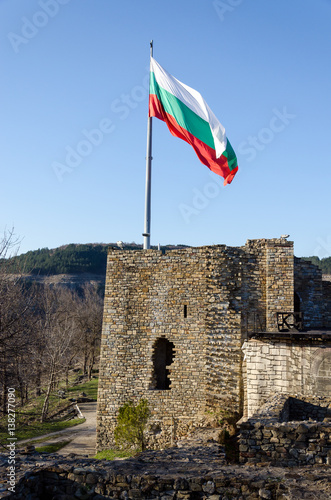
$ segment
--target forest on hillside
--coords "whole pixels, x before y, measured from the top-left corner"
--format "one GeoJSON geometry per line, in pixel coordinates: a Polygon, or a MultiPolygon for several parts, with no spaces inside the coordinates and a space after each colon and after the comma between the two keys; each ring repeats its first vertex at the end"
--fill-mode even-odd
{"type": "MultiPolygon", "coordinates": [[[[0,269],[5,266],[6,272],[14,274],[20,272],[27,274],[40,275],[73,274],[89,273],[94,274],[106,274],[107,252],[109,248],[113,247],[127,250],[139,250],[143,246],[133,243],[121,243],[119,247],[116,243],[104,244],[70,244],[53,249],[44,248],[33,251],[6,259],[0,259],[0,269]]],[[[170,249],[173,248],[183,248],[185,245],[168,245],[162,248],[170,249]]]]}
{"type": "MultiPolygon", "coordinates": [[[[20,272],[27,274],[40,275],[75,274],[87,273],[104,275],[106,271],[107,255],[107,250],[112,247],[119,248],[115,242],[108,244],[70,244],[53,249],[44,248],[32,251],[5,260],[0,258],[0,270],[5,264],[6,272],[14,274],[20,272]]],[[[308,260],[322,269],[323,274],[331,274],[331,257],[321,258],[314,256],[303,258],[308,260]]],[[[133,243],[121,243],[120,249],[131,250],[139,250],[143,246],[133,243]]],[[[163,249],[185,248],[185,245],[169,245],[162,247],[163,249]]]]}
{"type": "Polygon", "coordinates": [[[7,259],[6,263],[2,263],[6,265],[6,271],[10,273],[15,273],[22,272],[28,274],[52,275],[57,274],[78,274],[83,273],[104,274],[106,270],[107,246],[103,245],[81,244],[83,245],[70,244],[66,246],[53,249],[44,248],[29,252],[7,259]]]}

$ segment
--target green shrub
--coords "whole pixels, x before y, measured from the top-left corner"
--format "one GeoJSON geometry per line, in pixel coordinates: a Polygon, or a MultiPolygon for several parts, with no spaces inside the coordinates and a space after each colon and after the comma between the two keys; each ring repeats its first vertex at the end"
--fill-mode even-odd
{"type": "Polygon", "coordinates": [[[120,407],[117,422],[118,422],[114,432],[116,445],[123,449],[133,448],[138,451],[143,451],[145,448],[144,433],[150,413],[148,406],[148,401],[142,398],[136,407],[131,400],[120,407]]]}

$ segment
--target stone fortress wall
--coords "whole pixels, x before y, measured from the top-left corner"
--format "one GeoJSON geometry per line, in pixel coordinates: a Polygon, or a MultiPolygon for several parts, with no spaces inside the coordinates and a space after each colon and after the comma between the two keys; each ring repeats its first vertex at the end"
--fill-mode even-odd
{"type": "MultiPolygon", "coordinates": [[[[257,331],[278,334],[276,311],[294,312],[294,302],[302,310],[309,329],[331,326],[331,290],[322,279],[320,271],[314,265],[293,257],[293,243],[283,239],[248,240],[244,247],[229,247],[222,245],[180,249],[164,253],[156,250],[130,251],[110,250],[108,256],[98,398],[97,445],[99,450],[113,446],[113,434],[119,407],[129,400],[136,402],[142,397],[148,400],[152,415],[148,438],[148,447],[157,448],[172,444],[191,427],[203,425],[206,413],[228,411],[248,416],[254,405],[266,401],[280,375],[279,389],[291,389],[291,384],[283,384],[284,376],[291,377],[290,370],[282,370],[284,358],[290,367],[292,354],[300,364],[303,357],[309,358],[310,353],[298,354],[289,340],[289,353],[283,355],[283,341],[278,339],[262,339],[253,337],[257,331]]],[[[323,362],[327,370],[330,358],[326,357],[323,362]]],[[[313,357],[318,347],[310,346],[313,357]]],[[[315,361],[317,373],[319,363],[315,361]]],[[[292,379],[299,380],[296,374],[292,379]]]]}

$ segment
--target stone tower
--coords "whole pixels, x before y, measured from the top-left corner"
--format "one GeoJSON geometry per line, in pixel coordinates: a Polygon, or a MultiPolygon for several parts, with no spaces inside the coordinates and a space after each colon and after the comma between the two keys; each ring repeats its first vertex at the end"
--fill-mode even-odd
{"type": "MultiPolygon", "coordinates": [[[[164,252],[155,250],[139,251],[109,250],[108,257],[100,367],[97,424],[97,446],[99,450],[113,446],[113,434],[119,407],[130,399],[136,403],[142,398],[147,398],[152,413],[148,438],[148,447],[158,447],[171,444],[186,428],[201,424],[206,413],[228,411],[242,414],[246,406],[245,399],[247,394],[246,365],[242,348],[253,331],[278,332],[276,311],[294,311],[294,267],[293,244],[285,239],[248,240],[244,247],[229,247],[222,245],[180,249],[164,252]]],[[[302,268],[298,274],[298,281],[302,286],[302,268]]]]}

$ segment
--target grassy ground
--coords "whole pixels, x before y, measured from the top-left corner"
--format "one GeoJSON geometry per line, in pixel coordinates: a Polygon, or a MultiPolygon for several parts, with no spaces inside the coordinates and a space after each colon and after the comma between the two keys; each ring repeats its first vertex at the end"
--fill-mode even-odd
{"type": "MultiPolygon", "coordinates": [[[[67,421],[47,422],[41,423],[37,422],[28,424],[30,425],[22,424],[22,427],[18,424],[15,432],[15,436],[18,441],[29,439],[34,437],[43,435],[49,433],[60,431],[69,427],[75,426],[84,422],[85,418],[79,419],[74,419],[67,421]]],[[[7,429],[2,427],[0,434],[0,443],[6,446],[8,435],[7,429]]]]}
{"type": "MultiPolygon", "coordinates": [[[[44,395],[32,399],[23,407],[16,407],[15,416],[15,436],[18,441],[28,439],[45,434],[57,431],[83,423],[86,419],[74,419],[67,421],[48,421],[40,423],[40,417],[44,400],[44,395]]],[[[69,400],[73,398],[77,399],[80,394],[84,392],[88,398],[96,400],[97,396],[98,379],[92,379],[91,381],[70,387],[66,394],[67,398],[63,399],[59,398],[58,393],[58,389],[51,394],[49,405],[49,415],[54,413],[71,404],[69,400]]],[[[0,442],[4,445],[8,444],[8,416],[0,418],[0,442]]]]}
{"type": "Polygon", "coordinates": [[[88,398],[92,399],[97,400],[98,380],[99,379],[92,379],[91,381],[71,387],[69,388],[67,393],[69,398],[75,398],[77,399],[82,392],[84,392],[88,398]]]}
{"type": "Polygon", "coordinates": [[[117,458],[127,458],[131,457],[135,453],[131,452],[132,453],[128,452],[116,450],[108,449],[110,450],[104,450],[96,454],[94,458],[99,459],[113,460],[117,458]]]}
{"type": "Polygon", "coordinates": [[[36,451],[40,452],[53,453],[57,452],[58,451],[65,446],[70,443],[70,440],[66,440],[68,441],[63,441],[55,443],[51,443],[47,445],[40,447],[36,447],[36,451]]]}

